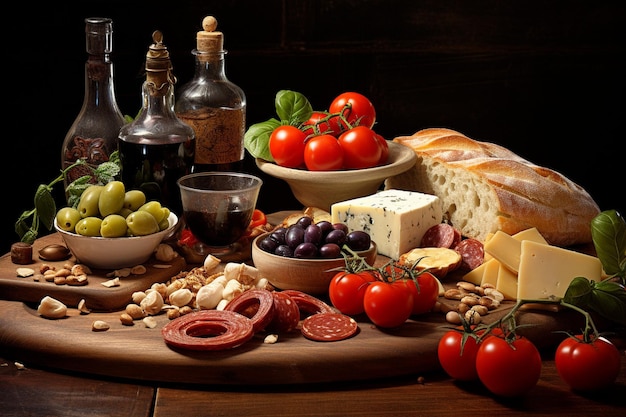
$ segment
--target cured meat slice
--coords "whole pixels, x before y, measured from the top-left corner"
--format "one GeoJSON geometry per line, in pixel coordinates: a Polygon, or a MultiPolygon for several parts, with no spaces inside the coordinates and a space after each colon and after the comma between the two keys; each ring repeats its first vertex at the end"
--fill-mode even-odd
{"type": "Polygon", "coordinates": [[[301,313],[304,313],[308,315],[312,314],[323,313],[332,313],[336,312],[332,307],[323,301],[307,293],[297,290],[284,290],[281,292],[288,294],[296,303],[301,313]]]}
{"type": "Polygon", "coordinates": [[[274,315],[273,319],[269,325],[268,330],[279,333],[290,332],[296,329],[300,320],[300,311],[296,303],[287,293],[274,291],[275,292],[271,292],[274,300],[274,315]]]}
{"type": "MultiPolygon", "coordinates": [[[[455,228],[446,223],[439,223],[426,230],[421,240],[420,247],[434,247],[451,248],[455,240],[455,228]]],[[[460,239],[460,231],[458,236],[460,239]]]]}
{"type": "Polygon", "coordinates": [[[472,270],[481,265],[484,260],[484,246],[482,242],[473,238],[468,238],[461,241],[454,249],[456,251],[460,254],[462,259],[460,268],[472,270]]]}
{"type": "Polygon", "coordinates": [[[162,336],[167,344],[179,348],[202,351],[213,351],[231,349],[239,346],[251,339],[254,335],[252,320],[236,312],[221,310],[202,310],[187,314],[171,321],[162,328],[162,336]]]}
{"type": "Polygon", "coordinates": [[[241,314],[249,318],[252,322],[255,333],[264,330],[270,324],[274,317],[274,299],[270,291],[262,289],[250,289],[240,294],[226,305],[224,310],[231,311],[241,314]]]}
{"type": "Polygon", "coordinates": [[[313,340],[326,342],[344,340],[354,335],[358,330],[358,324],[352,317],[339,313],[320,313],[309,316],[303,321],[301,330],[303,335],[307,338],[313,340]]]}

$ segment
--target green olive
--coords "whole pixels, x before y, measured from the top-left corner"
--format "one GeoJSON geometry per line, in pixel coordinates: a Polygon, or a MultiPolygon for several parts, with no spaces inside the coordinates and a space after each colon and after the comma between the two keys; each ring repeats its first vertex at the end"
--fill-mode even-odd
{"type": "Polygon", "coordinates": [[[123,207],[132,211],[136,211],[143,205],[146,203],[146,196],[144,192],[140,190],[128,190],[125,194],[123,207]]]}
{"type": "Polygon", "coordinates": [[[157,224],[161,222],[166,216],[166,212],[159,201],[151,201],[142,205],[137,211],[145,211],[151,214],[156,220],[157,224]]]}
{"type": "Polygon", "coordinates": [[[57,212],[56,219],[57,225],[63,230],[70,232],[74,232],[76,225],[81,218],[80,212],[76,208],[70,207],[63,207],[57,212]]]}
{"type": "Polygon", "coordinates": [[[100,228],[100,233],[102,237],[110,238],[117,237],[126,236],[128,227],[126,222],[126,218],[118,214],[110,214],[103,219],[100,228]]]}
{"type": "Polygon", "coordinates": [[[124,207],[116,214],[118,214],[125,218],[133,212],[134,211],[128,208],[124,207]]]}
{"type": "Polygon", "coordinates": [[[129,230],[132,235],[139,236],[148,235],[159,231],[159,224],[151,213],[147,211],[139,210],[132,213],[126,218],[126,222],[129,230]]]}
{"type": "Polygon", "coordinates": [[[102,218],[120,211],[124,205],[126,191],[124,184],[120,181],[111,181],[105,185],[100,195],[98,203],[98,207],[100,215],[102,218]]]}
{"type": "Polygon", "coordinates": [[[100,195],[105,186],[101,185],[91,185],[85,189],[81,195],[79,203],[76,209],[80,212],[81,218],[90,217],[99,215],[99,202],[100,195]]]}
{"type": "Polygon", "coordinates": [[[165,218],[159,223],[159,230],[161,230],[161,231],[166,229],[170,226],[169,223],[169,216],[165,218]]]}
{"type": "Polygon", "coordinates": [[[100,236],[100,231],[102,220],[101,218],[93,216],[83,218],[76,224],[75,231],[78,234],[85,236],[100,236]]]}

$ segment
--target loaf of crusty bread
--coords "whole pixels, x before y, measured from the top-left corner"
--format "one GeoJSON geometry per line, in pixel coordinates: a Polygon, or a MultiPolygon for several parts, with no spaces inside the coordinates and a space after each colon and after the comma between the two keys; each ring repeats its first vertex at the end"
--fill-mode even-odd
{"type": "Polygon", "coordinates": [[[415,167],[402,174],[386,179],[385,188],[412,190],[436,195],[441,199],[445,218],[465,236],[484,241],[489,234],[501,230],[510,234],[535,226],[551,245],[567,246],[591,242],[590,222],[600,211],[598,205],[584,189],[561,174],[551,169],[535,165],[502,146],[487,142],[476,141],[454,130],[442,128],[430,128],[419,131],[411,136],[396,137],[393,141],[412,148],[418,156],[415,167]]]}

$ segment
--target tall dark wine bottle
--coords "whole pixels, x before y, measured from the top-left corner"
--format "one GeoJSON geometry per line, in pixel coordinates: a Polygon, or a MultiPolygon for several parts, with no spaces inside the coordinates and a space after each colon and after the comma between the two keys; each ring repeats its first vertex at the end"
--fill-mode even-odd
{"type": "Polygon", "coordinates": [[[121,165],[121,177],[127,189],[140,189],[145,193],[148,200],[157,200],[180,217],[182,213],[182,205],[177,180],[191,171],[195,149],[195,134],[192,128],[177,117],[174,111],[175,96],[174,91],[175,79],[168,50],[163,43],[163,37],[161,31],[154,31],[153,36],[153,43],[149,48],[146,58],[146,79],[142,86],[142,108],[134,121],[124,126],[119,132],[118,146],[121,165]]]}

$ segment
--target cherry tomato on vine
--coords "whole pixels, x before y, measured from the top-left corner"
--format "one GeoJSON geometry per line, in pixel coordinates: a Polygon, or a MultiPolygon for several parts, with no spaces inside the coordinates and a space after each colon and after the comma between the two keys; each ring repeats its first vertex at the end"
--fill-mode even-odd
{"type": "Polygon", "coordinates": [[[376,325],[383,328],[391,328],[399,326],[405,322],[410,316],[413,308],[413,300],[412,293],[402,281],[388,282],[378,281],[372,283],[368,286],[364,296],[364,310],[369,319],[376,325]]]}
{"type": "Polygon", "coordinates": [[[462,381],[469,381],[478,380],[478,374],[476,368],[476,356],[480,345],[477,342],[476,338],[465,332],[462,326],[456,329],[447,331],[441,338],[438,344],[438,357],[440,364],[445,372],[452,378],[462,381]]]}
{"type": "Polygon", "coordinates": [[[287,125],[283,125],[278,127],[271,133],[269,141],[269,150],[276,163],[281,166],[292,168],[296,168],[302,166],[304,162],[304,154],[306,134],[295,126],[287,125]]]}
{"type": "Polygon", "coordinates": [[[336,97],[331,103],[329,107],[329,113],[342,113],[345,118],[353,128],[358,123],[359,126],[364,126],[369,128],[373,127],[376,120],[376,113],[375,108],[370,100],[362,94],[355,92],[344,92],[336,97]]]}
{"type": "Polygon", "coordinates": [[[339,134],[340,130],[338,122],[339,116],[331,116],[324,112],[313,112],[309,119],[302,124],[303,131],[307,137],[315,135],[328,134],[335,136],[339,134]],[[317,126],[317,132],[314,127],[317,126]],[[322,121],[327,118],[329,120],[322,121]]]}
{"type": "Polygon", "coordinates": [[[479,379],[487,389],[498,396],[511,397],[524,395],[536,385],[540,377],[542,363],[540,353],[532,342],[524,336],[516,335],[513,340],[508,340],[502,335],[489,335],[481,342],[476,355],[476,368],[479,379]]]}
{"type": "Polygon", "coordinates": [[[613,343],[603,337],[594,338],[589,342],[585,342],[582,335],[577,335],[565,338],[557,348],[555,354],[555,365],[560,378],[574,390],[585,391],[590,391],[605,388],[613,383],[619,375],[621,358],[619,351],[613,343]]]}
{"type": "Polygon", "coordinates": [[[381,158],[382,152],[381,146],[373,130],[364,126],[357,126],[343,133],[339,136],[338,140],[344,152],[344,166],[348,169],[359,169],[377,166],[381,158]]]}
{"type": "Polygon", "coordinates": [[[331,135],[322,135],[313,137],[306,141],[303,154],[304,156],[304,162],[308,170],[313,171],[324,171],[339,170],[343,168],[344,155],[344,151],[336,138],[331,135]]]}
{"type": "Polygon", "coordinates": [[[388,143],[384,138],[383,136],[377,133],[376,132],[376,137],[381,147],[381,156],[379,161],[377,165],[382,165],[386,163],[388,159],[389,155],[389,150],[388,143]]]}
{"type": "Polygon", "coordinates": [[[437,279],[431,274],[425,271],[416,277],[417,284],[411,279],[404,280],[405,284],[409,289],[413,296],[413,304],[412,315],[417,315],[426,313],[431,311],[437,301],[439,294],[439,285],[437,279]]]}
{"type": "Polygon", "coordinates": [[[377,280],[376,275],[368,271],[363,271],[355,273],[344,271],[334,275],[329,285],[329,297],[332,305],[345,315],[357,315],[364,313],[364,296],[369,284],[377,280]]]}

